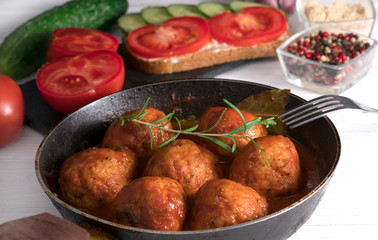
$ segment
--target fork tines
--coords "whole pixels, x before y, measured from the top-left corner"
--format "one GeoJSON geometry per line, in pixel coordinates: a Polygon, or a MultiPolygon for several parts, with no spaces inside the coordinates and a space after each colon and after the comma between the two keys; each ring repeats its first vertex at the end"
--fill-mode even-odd
{"type": "Polygon", "coordinates": [[[279,116],[281,119],[288,127],[293,128],[297,127],[319,118],[325,115],[330,112],[345,108],[344,107],[344,104],[340,102],[341,101],[336,99],[331,95],[327,95],[319,97],[300,105],[299,106],[280,115],[279,116]]]}

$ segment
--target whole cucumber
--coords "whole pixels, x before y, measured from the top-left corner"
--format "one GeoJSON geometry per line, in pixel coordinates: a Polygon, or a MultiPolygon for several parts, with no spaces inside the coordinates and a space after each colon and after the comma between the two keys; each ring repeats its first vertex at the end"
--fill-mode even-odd
{"type": "Polygon", "coordinates": [[[128,0],[74,0],[46,11],[28,21],[16,29],[6,37],[0,47],[0,72],[13,78],[18,79],[26,76],[34,72],[46,62],[46,55],[49,39],[52,33],[55,29],[67,27],[77,27],[90,28],[104,30],[114,24],[119,17],[125,13],[128,7],[128,0]]]}

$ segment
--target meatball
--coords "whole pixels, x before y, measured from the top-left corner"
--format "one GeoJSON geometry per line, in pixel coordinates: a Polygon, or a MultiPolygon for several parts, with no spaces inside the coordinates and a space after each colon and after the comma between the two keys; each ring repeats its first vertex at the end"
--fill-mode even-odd
{"type": "Polygon", "coordinates": [[[61,168],[58,182],[60,194],[64,200],[76,207],[92,210],[111,203],[121,189],[132,181],[136,171],[136,161],[134,152],[126,150],[121,152],[105,148],[90,148],[77,153],[65,160],[61,168]]]}
{"type": "Polygon", "coordinates": [[[298,192],[301,180],[301,170],[299,157],[295,146],[289,138],[279,135],[272,135],[254,139],[257,145],[252,143],[248,144],[234,159],[230,167],[230,173],[229,178],[233,180],[253,188],[262,195],[269,199],[290,194],[294,194],[298,192]],[[263,154],[257,146],[258,146],[265,152],[266,160],[263,154]]]}
{"type": "Polygon", "coordinates": [[[175,231],[182,230],[187,210],[186,196],[180,184],[173,179],[149,176],[136,179],[129,185],[124,187],[115,199],[114,201],[115,217],[114,221],[121,224],[147,229],[167,231],[175,231]]]}
{"type": "Polygon", "coordinates": [[[236,182],[226,179],[214,179],[207,182],[199,189],[195,197],[188,222],[189,229],[195,230],[215,228],[234,225],[256,219],[264,216],[268,214],[268,204],[265,198],[257,193],[254,189],[236,182]]]}
{"type": "MultiPolygon", "coordinates": [[[[229,132],[243,125],[243,122],[240,116],[234,109],[228,108],[219,123],[210,133],[220,134],[229,132]]],[[[203,131],[211,128],[216,124],[225,108],[223,107],[211,107],[202,114],[199,121],[198,131],[203,131]]],[[[231,152],[219,146],[214,143],[209,141],[205,141],[205,142],[209,149],[223,157],[227,160],[231,160],[234,156],[231,152]]],[[[247,135],[252,138],[259,137],[267,135],[267,130],[265,126],[260,124],[254,126],[248,131],[247,135]]],[[[236,150],[237,152],[250,142],[250,139],[247,137],[238,137],[235,138],[236,144],[236,150]]],[[[258,117],[248,111],[240,110],[246,122],[248,122],[258,117]]],[[[231,147],[233,143],[231,139],[223,137],[218,137],[218,139],[222,141],[231,147]]],[[[242,135],[244,133],[240,131],[238,134],[242,135]]]]}
{"type": "Polygon", "coordinates": [[[202,184],[204,184],[207,180],[219,178],[222,176],[222,171],[217,157],[213,153],[192,141],[187,139],[176,139],[167,146],[161,149],[154,155],[150,158],[144,171],[144,175],[167,177],[177,180],[182,186],[189,200],[195,194],[202,184]]]}
{"type": "MultiPolygon", "coordinates": [[[[116,119],[108,128],[105,134],[102,142],[102,146],[114,149],[128,149],[135,152],[138,161],[140,172],[142,171],[147,161],[157,150],[159,145],[165,142],[171,138],[173,134],[164,132],[160,132],[158,128],[151,127],[153,147],[151,149],[151,140],[150,133],[147,127],[143,125],[137,125],[136,123],[125,121],[122,126],[122,119],[116,119]]],[[[141,119],[145,122],[152,122],[160,119],[166,116],[163,112],[153,108],[146,108],[144,112],[148,113],[141,119]]],[[[123,116],[138,114],[142,109],[126,112],[123,116]]],[[[172,129],[171,123],[169,123],[163,128],[172,129]]]]}

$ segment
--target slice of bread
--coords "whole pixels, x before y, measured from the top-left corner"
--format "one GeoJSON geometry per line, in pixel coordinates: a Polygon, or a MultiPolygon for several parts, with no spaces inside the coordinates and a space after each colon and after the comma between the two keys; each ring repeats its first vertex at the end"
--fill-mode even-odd
{"type": "Polygon", "coordinates": [[[276,48],[292,35],[289,30],[277,40],[248,47],[236,47],[225,44],[220,44],[213,40],[212,40],[200,50],[196,52],[168,58],[156,58],[150,59],[138,56],[131,51],[127,43],[127,35],[122,35],[122,42],[125,58],[132,66],[141,71],[156,74],[167,74],[171,73],[191,70],[235,61],[242,60],[246,60],[260,58],[276,56],[276,48]]]}

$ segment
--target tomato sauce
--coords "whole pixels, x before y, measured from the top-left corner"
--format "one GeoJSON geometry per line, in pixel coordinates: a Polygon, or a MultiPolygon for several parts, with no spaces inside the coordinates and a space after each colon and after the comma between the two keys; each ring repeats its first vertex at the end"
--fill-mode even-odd
{"type": "MultiPolygon", "coordinates": [[[[314,188],[320,184],[321,178],[319,165],[317,164],[316,160],[306,147],[292,139],[291,139],[294,143],[296,147],[298,154],[300,158],[302,174],[302,183],[300,188],[300,192],[297,194],[288,196],[280,197],[273,199],[268,199],[269,207],[269,213],[273,213],[282,209],[294,203],[311,192],[314,188]]],[[[225,177],[228,176],[228,170],[230,165],[230,161],[221,161],[225,177]]]]}
{"type": "Polygon", "coordinates": [[[304,146],[292,139],[291,139],[295,144],[301,163],[302,175],[303,177],[301,186],[300,191],[298,194],[285,197],[282,197],[271,200],[268,200],[269,206],[269,212],[272,213],[280,210],[294,203],[302,198],[312,191],[315,187],[319,185],[321,180],[320,171],[319,167],[314,157],[304,146]]]}
{"type": "MultiPolygon", "coordinates": [[[[308,194],[320,184],[321,180],[321,171],[316,159],[307,148],[300,143],[291,138],[294,143],[296,147],[301,163],[302,177],[302,182],[300,190],[298,194],[272,199],[268,199],[269,207],[269,214],[276,212],[295,203],[308,194]]],[[[80,209],[81,210],[92,215],[111,221],[115,215],[113,207],[108,205],[101,205],[99,208],[94,210],[80,209]]],[[[222,161],[222,166],[224,170],[224,176],[228,176],[229,161],[222,161]]],[[[54,178],[50,178],[51,182],[52,189],[58,193],[58,189],[57,185],[54,181],[54,178]]],[[[181,138],[188,138],[195,141],[199,140],[188,135],[181,138]]]]}

